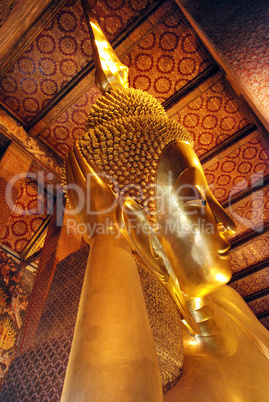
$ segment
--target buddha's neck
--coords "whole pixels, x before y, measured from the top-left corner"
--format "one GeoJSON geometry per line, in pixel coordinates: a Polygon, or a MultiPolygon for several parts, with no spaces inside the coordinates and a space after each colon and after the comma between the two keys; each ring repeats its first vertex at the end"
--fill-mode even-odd
{"type": "Polygon", "coordinates": [[[199,298],[187,298],[186,302],[190,311],[198,325],[200,329],[201,333],[192,337],[186,334],[184,337],[184,345],[186,354],[190,353],[202,356],[216,355],[224,357],[233,354],[237,348],[237,336],[229,318],[221,308],[213,302],[210,296],[206,296],[199,298]]]}

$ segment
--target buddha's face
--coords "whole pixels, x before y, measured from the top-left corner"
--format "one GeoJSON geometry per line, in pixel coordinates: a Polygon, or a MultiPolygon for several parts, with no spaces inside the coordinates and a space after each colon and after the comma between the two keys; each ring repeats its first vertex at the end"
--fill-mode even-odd
{"type": "Polygon", "coordinates": [[[225,236],[229,231],[235,231],[235,224],[214,197],[208,186],[200,163],[191,146],[184,142],[175,142],[168,146],[162,155],[158,170],[157,183],[157,217],[158,229],[156,233],[169,259],[184,294],[193,297],[199,297],[211,293],[220,286],[228,282],[231,276],[231,271],[228,259],[228,251],[230,245],[225,236]]]}

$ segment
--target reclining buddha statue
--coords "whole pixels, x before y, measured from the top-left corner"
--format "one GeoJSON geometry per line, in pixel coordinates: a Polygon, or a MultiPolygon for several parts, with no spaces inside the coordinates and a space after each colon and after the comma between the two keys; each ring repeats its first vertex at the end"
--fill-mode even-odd
{"type": "Polygon", "coordinates": [[[184,127],[169,120],[163,108],[157,100],[143,91],[128,88],[126,67],[122,65],[103,35],[94,17],[90,15],[97,85],[104,93],[90,111],[84,135],[75,143],[66,160],[66,190],[69,203],[74,210],[79,225],[84,228],[84,239],[91,246],[62,398],[63,401],[163,401],[163,396],[157,356],[137,271],[136,259],[153,272],[176,305],[182,321],[184,357],[183,373],[176,386],[165,395],[165,401],[268,401],[266,383],[269,373],[268,332],[259,322],[243,300],[233,289],[226,285],[231,276],[228,256],[229,244],[225,235],[235,231],[235,224],[214,197],[208,186],[199,160],[193,150],[191,137],[184,127]]]}

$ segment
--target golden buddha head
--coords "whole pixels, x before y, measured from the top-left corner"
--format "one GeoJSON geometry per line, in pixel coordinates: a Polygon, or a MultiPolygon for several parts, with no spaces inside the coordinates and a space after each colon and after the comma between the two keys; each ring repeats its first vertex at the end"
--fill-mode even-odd
{"type": "Polygon", "coordinates": [[[85,133],[80,139],[79,143],[82,154],[98,174],[104,178],[117,197],[123,197],[130,196],[142,207],[152,225],[156,224],[156,183],[157,171],[161,153],[171,141],[187,141],[191,143],[191,137],[185,129],[175,122],[169,120],[162,106],[154,97],[143,91],[130,88],[123,90],[117,89],[103,95],[92,108],[89,113],[85,133]]]}
{"type": "MultiPolygon", "coordinates": [[[[143,258],[143,248],[148,255],[154,253],[158,247],[163,249],[175,273],[184,294],[193,297],[198,297],[210,293],[220,286],[228,282],[231,275],[227,252],[230,246],[225,237],[225,232],[234,230],[235,225],[214,197],[207,184],[201,165],[192,147],[192,140],[188,132],[176,122],[169,120],[163,108],[157,100],[143,91],[131,89],[115,89],[102,96],[90,111],[85,133],[77,142],[82,154],[98,177],[103,179],[110,191],[109,198],[113,193],[120,208],[127,208],[123,200],[130,199],[137,205],[125,221],[125,226],[132,225],[132,230],[126,229],[140,250],[143,258]],[[141,219],[149,222],[151,229],[147,235],[150,239],[148,243],[142,235],[138,234],[138,219],[141,230],[141,219]],[[140,247],[139,242],[148,244],[140,247]]],[[[92,197],[101,197],[96,190],[92,197]]]]}

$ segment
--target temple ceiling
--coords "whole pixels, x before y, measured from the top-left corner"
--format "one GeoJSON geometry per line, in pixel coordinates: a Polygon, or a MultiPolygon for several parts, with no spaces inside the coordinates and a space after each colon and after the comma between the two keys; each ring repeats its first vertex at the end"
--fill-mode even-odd
{"type": "MultiPolygon", "coordinates": [[[[237,223],[238,231],[231,239],[231,264],[234,275],[231,284],[245,299],[261,321],[268,326],[269,306],[269,254],[268,249],[269,207],[269,162],[268,141],[262,128],[230,85],[224,73],[214,60],[191,27],[174,1],[146,0],[142,1],[126,0],[117,1],[101,0],[88,0],[99,21],[101,27],[122,61],[130,70],[130,85],[149,92],[163,104],[170,118],[182,124],[193,135],[195,150],[201,160],[209,184],[218,201],[232,214],[237,223]]],[[[45,165],[45,154],[50,154],[50,169],[59,177],[59,168],[73,142],[82,135],[88,111],[101,94],[94,82],[94,67],[86,19],[80,1],[76,0],[60,1],[56,8],[53,1],[43,13],[26,31],[15,46],[11,45],[8,53],[3,51],[1,55],[0,92],[1,114],[12,120],[13,124],[24,133],[24,140],[19,143],[31,153],[37,145],[30,146],[33,142],[42,148],[43,158],[36,153],[35,159],[45,165]]],[[[19,252],[46,216],[36,216],[33,222],[24,221],[13,213],[9,231],[5,236],[7,246],[19,252]],[[11,230],[20,226],[25,228],[25,234],[15,243],[11,230]]],[[[37,189],[29,181],[19,196],[19,202],[37,202],[37,189]]],[[[10,139],[15,140],[9,131],[1,125],[1,132],[10,139]]]]}

